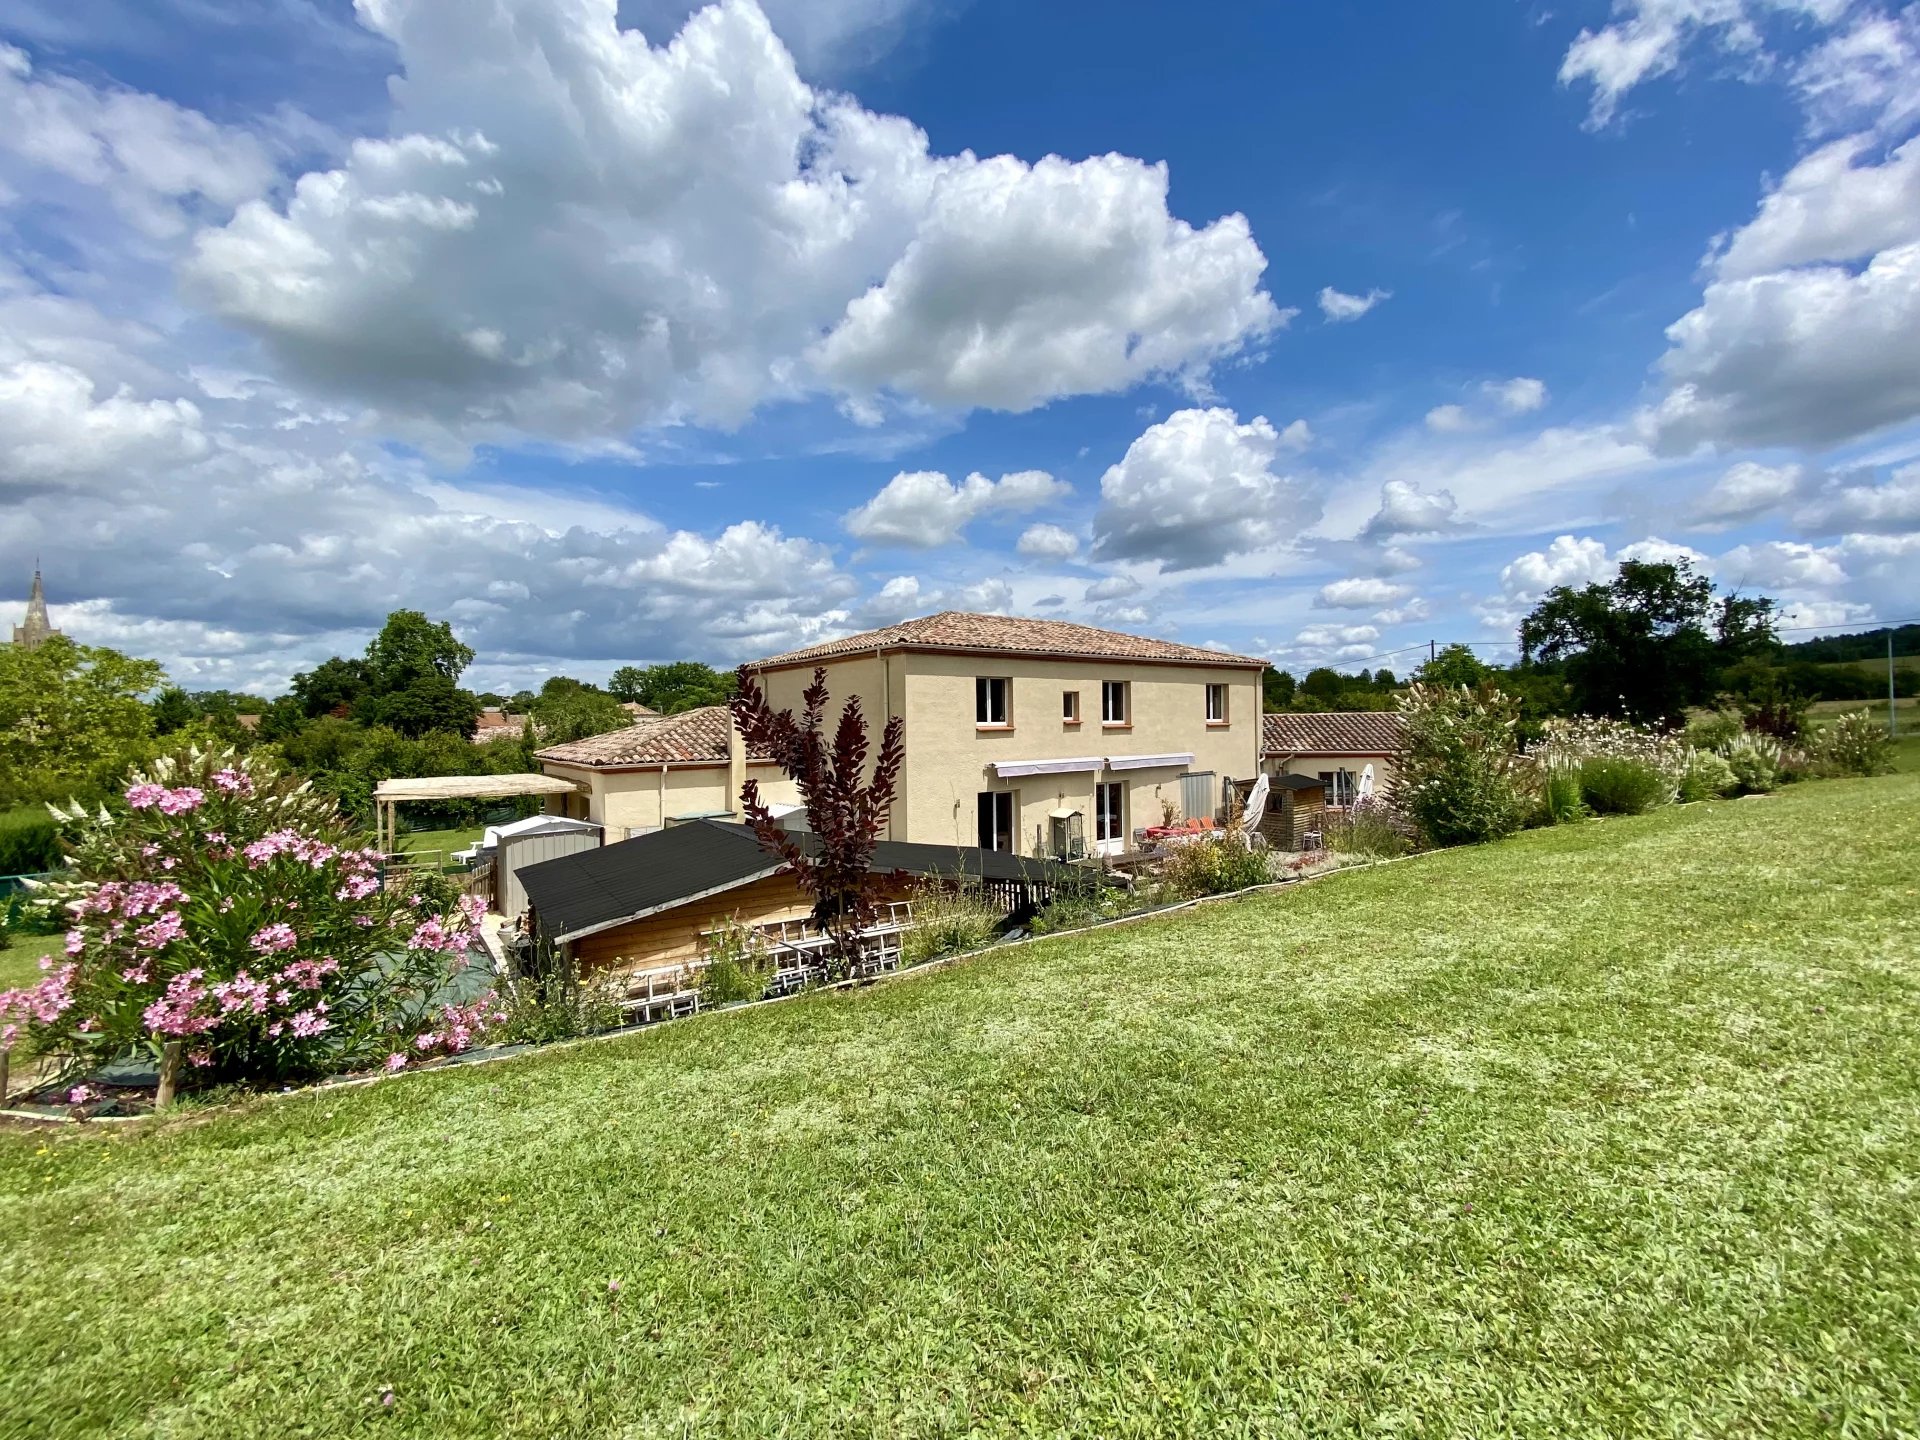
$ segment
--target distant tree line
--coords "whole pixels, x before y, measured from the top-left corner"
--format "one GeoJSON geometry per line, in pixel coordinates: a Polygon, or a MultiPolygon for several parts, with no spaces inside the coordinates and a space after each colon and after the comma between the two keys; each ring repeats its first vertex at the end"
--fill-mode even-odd
{"type": "MultiPolygon", "coordinates": [[[[1685,559],[1674,562],[1625,560],[1610,580],[1551,589],[1522,621],[1517,633],[1518,663],[1503,666],[1483,662],[1468,645],[1446,645],[1415,670],[1412,679],[1450,686],[1493,684],[1516,700],[1522,735],[1538,734],[1546,719],[1587,714],[1667,727],[1683,725],[1690,710],[1716,706],[1737,709],[1750,728],[1788,738],[1799,734],[1813,700],[1871,700],[1886,695],[1886,677],[1854,662],[1884,657],[1888,630],[1785,645],[1779,640],[1777,603],[1769,597],[1720,592],[1685,559]]],[[[1392,708],[1399,682],[1391,672],[1362,670],[1353,676],[1318,668],[1297,683],[1288,673],[1269,668],[1263,686],[1267,710],[1362,710],[1392,708]]],[[[1920,652],[1920,624],[1892,630],[1896,654],[1920,652]]],[[[1896,693],[1913,694],[1920,685],[1920,673],[1908,668],[1896,674],[1896,693]]]]}

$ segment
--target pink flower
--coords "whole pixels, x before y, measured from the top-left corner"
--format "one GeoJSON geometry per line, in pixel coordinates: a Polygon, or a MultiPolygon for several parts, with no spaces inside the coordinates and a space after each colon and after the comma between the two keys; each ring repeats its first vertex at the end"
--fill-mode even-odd
{"type": "Polygon", "coordinates": [[[297,944],[298,938],[292,927],[284,922],[265,926],[251,937],[250,943],[255,950],[264,953],[272,953],[291,949],[297,944]]]}
{"type": "Polygon", "coordinates": [[[205,974],[203,970],[195,968],[174,976],[170,981],[163,996],[146,1007],[142,1019],[155,1034],[182,1036],[203,1033],[215,1027],[221,1018],[217,1014],[197,1013],[199,1005],[207,998],[207,991],[200,983],[205,974]]]}
{"type": "Polygon", "coordinates": [[[439,917],[432,917],[420,923],[408,939],[407,948],[418,950],[433,950],[451,953],[461,952],[467,948],[470,936],[462,929],[448,930],[439,917]]]}
{"type": "Polygon", "coordinates": [[[404,1068],[408,1063],[407,1055],[395,1051],[389,1055],[385,1063],[385,1069],[390,1072],[397,1071],[404,1068]]]}
{"type": "Polygon", "coordinates": [[[73,1105],[82,1105],[96,1098],[99,1092],[95,1091],[92,1087],[82,1084],[71,1089],[67,1097],[69,1103],[73,1105]]]}
{"type": "Polygon", "coordinates": [[[224,793],[244,796],[251,795],[254,787],[251,778],[244,772],[229,767],[216,772],[212,777],[212,783],[224,793]]]}
{"type": "Polygon", "coordinates": [[[78,966],[70,962],[52,971],[32,987],[0,992],[0,1015],[31,1019],[43,1024],[53,1023],[75,1003],[71,988],[78,966]]]}
{"type": "Polygon", "coordinates": [[[168,793],[165,787],[150,782],[137,784],[128,788],[124,795],[129,807],[136,809],[150,808],[159,804],[168,793]]]}
{"type": "Polygon", "coordinates": [[[218,912],[224,914],[230,912],[235,903],[235,897],[231,895],[227,895],[221,899],[217,907],[218,912]]]}
{"type": "Polygon", "coordinates": [[[137,965],[124,969],[120,973],[123,980],[133,984],[146,984],[150,978],[150,960],[144,956],[137,965]]]}
{"type": "Polygon", "coordinates": [[[293,1017],[291,1023],[292,1032],[296,1037],[307,1038],[317,1035],[331,1028],[331,1023],[315,1009],[299,1011],[293,1017]]]}
{"type": "Polygon", "coordinates": [[[135,932],[135,944],[145,949],[160,949],[179,937],[184,927],[182,916],[178,911],[168,911],[135,932]]]}
{"type": "Polygon", "coordinates": [[[351,875],[335,893],[335,898],[342,901],[363,899],[375,893],[379,889],[377,879],[370,875],[362,873],[351,875]]]}
{"type": "Polygon", "coordinates": [[[160,810],[166,815],[175,815],[189,812],[199,807],[204,801],[204,794],[200,789],[192,787],[183,787],[178,789],[166,791],[158,803],[160,810]]]}
{"type": "Polygon", "coordinates": [[[80,929],[68,930],[65,937],[64,953],[70,957],[77,956],[85,949],[85,935],[80,929]]]}
{"type": "Polygon", "coordinates": [[[320,988],[324,977],[339,970],[338,961],[331,957],[322,957],[318,959],[304,959],[291,962],[282,973],[281,978],[302,990],[314,990],[320,988]]]}
{"type": "Polygon", "coordinates": [[[6,1049],[11,1048],[19,1032],[17,1024],[7,1024],[0,1027],[0,1049],[6,1049]]]}
{"type": "Polygon", "coordinates": [[[283,828],[249,844],[244,849],[250,868],[260,868],[280,854],[295,853],[309,843],[296,831],[283,828]]]}
{"type": "Polygon", "coordinates": [[[242,1010],[249,1010],[256,1015],[264,1014],[269,1004],[269,987],[264,981],[256,980],[244,970],[239,970],[230,981],[214,984],[212,994],[219,1004],[223,1016],[242,1010]]]}
{"type": "Polygon", "coordinates": [[[210,1049],[203,1047],[190,1052],[187,1057],[190,1064],[199,1067],[204,1067],[210,1065],[213,1059],[210,1049]]]}

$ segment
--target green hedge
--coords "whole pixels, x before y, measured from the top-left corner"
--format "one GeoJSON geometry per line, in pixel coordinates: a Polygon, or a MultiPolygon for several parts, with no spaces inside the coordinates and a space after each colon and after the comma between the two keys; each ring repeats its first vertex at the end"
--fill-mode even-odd
{"type": "Polygon", "coordinates": [[[55,823],[45,807],[35,805],[0,812],[0,875],[37,874],[58,868],[61,862],[55,823]]]}

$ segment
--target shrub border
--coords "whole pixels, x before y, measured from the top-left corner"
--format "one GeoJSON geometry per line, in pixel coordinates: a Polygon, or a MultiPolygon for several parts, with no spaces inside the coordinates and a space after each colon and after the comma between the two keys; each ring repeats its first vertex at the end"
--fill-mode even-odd
{"type": "Polygon", "coordinates": [[[324,1079],[302,1087],[262,1092],[182,1112],[88,1117],[0,1108],[0,1120],[29,1125],[131,1125],[167,1121],[190,1122],[241,1107],[445,1073],[453,1070],[563,1052],[571,1048],[626,1039],[707,1017],[733,1014],[784,1003],[806,995],[876,987],[922,977],[975,959],[1107,929],[1149,921],[1198,907],[1279,892],[1356,871],[1422,859],[1452,847],[1442,847],[1406,855],[1342,865],[1312,875],[1296,876],[1212,895],[1194,897],[1044,935],[1028,935],[873,976],[841,980],[776,997],[731,1004],[685,1016],[616,1028],[588,1035],[507,1050],[484,1047],[396,1072],[379,1072],[324,1079]]]}

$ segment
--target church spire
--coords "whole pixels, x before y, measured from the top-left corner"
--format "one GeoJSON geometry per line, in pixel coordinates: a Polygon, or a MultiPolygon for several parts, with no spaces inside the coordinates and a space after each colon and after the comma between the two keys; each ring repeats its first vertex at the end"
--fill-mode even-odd
{"type": "Polygon", "coordinates": [[[13,627],[13,644],[27,650],[36,649],[47,640],[61,634],[52,626],[47,609],[41,573],[36,562],[31,585],[24,624],[13,627]]]}

